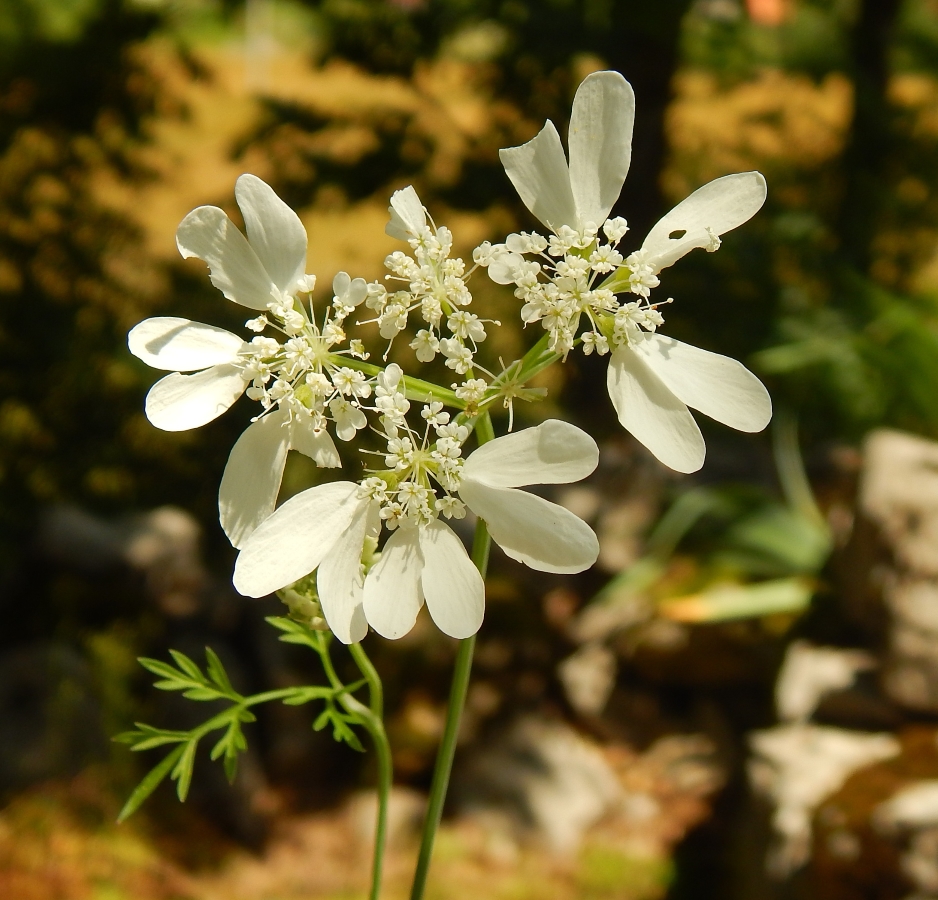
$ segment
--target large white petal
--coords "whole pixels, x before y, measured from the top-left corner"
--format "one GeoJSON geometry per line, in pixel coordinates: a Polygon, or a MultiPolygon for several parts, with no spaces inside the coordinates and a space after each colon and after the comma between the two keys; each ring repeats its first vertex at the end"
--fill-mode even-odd
{"type": "Polygon", "coordinates": [[[273,298],[274,284],[259,258],[244,236],[221,209],[205,205],[190,212],[178,227],[176,234],[177,246],[183,258],[197,257],[208,264],[212,283],[229,299],[249,308],[263,310],[273,298]]]}
{"type": "Polygon", "coordinates": [[[459,490],[460,496],[474,513],[485,520],[492,538],[508,556],[537,570],[555,573],[576,573],[589,568],[596,560],[599,550],[598,540],[590,527],[577,516],[560,506],[528,492],[509,488],[496,488],[464,477],[459,490]]]}
{"type": "Polygon", "coordinates": [[[438,519],[420,529],[420,547],[424,560],[422,587],[429,612],[438,628],[446,634],[457,639],[464,639],[476,633],[483,622],[485,594],[483,578],[469,557],[461,541],[451,529],[438,519]]]}
{"type": "Polygon", "coordinates": [[[290,430],[284,412],[276,411],[252,423],[241,435],[231,450],[221,481],[218,501],[221,526],[234,547],[241,548],[260,523],[273,513],[281,484],[289,445],[290,430]]]}
{"type": "Polygon", "coordinates": [[[669,212],[651,229],[641,248],[650,255],[649,263],[658,271],[672,264],[694,248],[708,246],[712,238],[706,229],[710,228],[715,235],[721,235],[748,221],[762,206],[766,197],[766,185],[764,177],[757,170],[718,178],[699,188],[669,212]]]}
{"type": "Polygon", "coordinates": [[[291,584],[313,571],[341,538],[357,512],[367,501],[358,498],[358,484],[340,481],[314,487],[295,495],[261,523],[246,542],[237,559],[233,579],[235,588],[244,596],[261,597],[291,584]]]}
{"type": "Polygon", "coordinates": [[[363,588],[364,580],[361,561],[371,504],[365,502],[357,511],[350,525],[323,560],[317,571],[317,587],[324,616],[333,632],[340,641],[347,644],[358,642],[367,634],[368,627],[363,608],[363,588]]]}
{"type": "Polygon", "coordinates": [[[261,179],[251,174],[243,174],[237,179],[235,191],[236,200],[244,218],[248,239],[270,278],[279,289],[287,293],[293,293],[297,280],[305,274],[308,237],[305,228],[296,213],[261,179]]]}
{"type": "Polygon", "coordinates": [[[393,193],[390,202],[389,211],[391,218],[385,229],[387,235],[405,241],[417,235],[426,224],[426,212],[413,186],[410,185],[393,193]]]}
{"type": "Polygon", "coordinates": [[[628,346],[621,346],[613,352],[607,374],[608,391],[622,425],[663,463],[676,471],[689,473],[701,469],[705,456],[705,443],[698,427],[686,406],[628,346]]]}
{"type": "Polygon", "coordinates": [[[559,135],[553,124],[549,119],[538,135],[528,142],[518,147],[501,149],[498,156],[523,202],[536,218],[549,228],[556,231],[563,225],[577,226],[576,207],[570,183],[570,174],[559,135]]]}
{"type": "Polygon", "coordinates": [[[659,334],[648,334],[645,339],[632,345],[634,352],[642,358],[671,392],[687,405],[730,427],[746,432],[758,432],[765,428],[772,416],[772,404],[768,393],[761,381],[740,363],[734,359],[685,344],[659,334]]]}
{"type": "Polygon", "coordinates": [[[579,86],[574,100],[568,137],[570,181],[581,226],[590,221],[600,226],[605,220],[619,196],[630,165],[635,103],[632,88],[622,75],[612,70],[590,74],[579,86]]]}
{"type": "Polygon", "coordinates": [[[599,453],[595,440],[574,425],[558,420],[547,420],[536,427],[505,435],[480,446],[465,461],[463,475],[495,487],[514,487],[536,484],[568,483],[578,481],[591,473],[598,465],[599,453]]]}
{"type": "Polygon", "coordinates": [[[336,468],[341,466],[341,461],[333,439],[324,428],[317,432],[312,426],[310,420],[295,418],[290,427],[290,447],[302,453],[312,459],[318,466],[326,468],[336,468]]]}
{"type": "Polygon", "coordinates": [[[396,639],[405,635],[412,629],[423,602],[420,580],[424,561],[419,547],[418,526],[404,526],[397,529],[387,542],[378,561],[366,576],[364,587],[364,611],[368,622],[378,633],[387,638],[396,639]]]}
{"type": "Polygon", "coordinates": [[[201,426],[215,419],[231,406],[244,391],[248,383],[238,368],[229,364],[221,364],[191,375],[174,373],[163,378],[152,386],[146,398],[145,409],[147,417],[153,425],[167,431],[182,431],[201,426]]]}
{"type": "Polygon", "coordinates": [[[223,329],[177,317],[154,317],[141,322],[128,333],[128,347],[133,354],[152,367],[169,371],[183,372],[204,369],[215,365],[234,361],[245,342],[239,337],[223,329]]]}

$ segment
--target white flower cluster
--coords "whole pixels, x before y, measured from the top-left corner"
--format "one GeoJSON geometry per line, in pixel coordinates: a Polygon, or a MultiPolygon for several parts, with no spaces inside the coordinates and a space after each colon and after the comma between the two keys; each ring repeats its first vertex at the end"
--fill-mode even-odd
{"type": "Polygon", "coordinates": [[[640,250],[624,260],[617,246],[628,229],[625,219],[617,217],[605,220],[601,230],[591,221],[578,230],[564,225],[548,238],[534,232],[509,235],[504,244],[483,244],[473,253],[476,264],[487,267],[491,278],[498,283],[515,285],[515,296],[522,300],[521,317],[525,325],[540,321],[549,335],[549,349],[565,357],[575,344],[582,317],[588,318],[588,328],[580,336],[584,353],[606,355],[613,348],[638,340],[644,332],[654,332],[664,321],[657,307],[649,302],[650,289],[658,285],[658,278],[640,250]],[[640,299],[620,302],[613,288],[624,288],[640,299]]]}
{"type": "Polygon", "coordinates": [[[451,258],[452,234],[447,227],[428,224],[427,213],[413,187],[408,187],[392,194],[387,234],[408,242],[413,251],[413,257],[397,250],[386,257],[387,280],[404,283],[407,287],[392,292],[379,283],[370,284],[366,305],[375,311],[381,336],[391,342],[407,326],[410,313],[419,310],[419,315],[426,327],[419,329],[410,344],[420,362],[429,363],[439,354],[445,356],[445,365],[459,375],[470,373],[478,347],[486,338],[485,322],[466,309],[473,300],[465,282],[466,266],[462,258],[451,258]]]}
{"type": "MultiPolygon", "coordinates": [[[[261,331],[269,327],[282,333],[286,339],[283,343],[269,336],[255,336],[240,354],[239,363],[245,378],[252,383],[246,390],[247,396],[260,402],[265,412],[278,408],[286,413],[287,422],[301,421],[317,433],[325,429],[329,420],[334,422],[336,437],[349,442],[367,423],[361,402],[371,396],[374,381],[361,372],[341,364],[344,356],[365,360],[368,356],[360,340],[351,340],[346,350],[338,349],[347,340],[343,325],[344,319],[365,299],[367,287],[363,278],[352,279],[343,271],[333,279],[333,304],[325,311],[322,326],[316,324],[311,301],[308,312],[302,303],[291,297],[276,300],[268,304],[268,313],[244,323],[250,330],[261,331]]],[[[311,292],[315,284],[314,276],[308,276],[304,289],[311,292]]]]}
{"type": "Polygon", "coordinates": [[[384,458],[386,470],[366,478],[361,482],[361,496],[366,496],[380,503],[380,516],[390,531],[401,525],[426,525],[442,514],[447,518],[464,518],[466,506],[451,493],[457,491],[461,483],[462,447],[470,435],[470,427],[451,421],[441,402],[430,399],[421,408],[423,431],[422,436],[408,424],[406,417],[411,405],[400,388],[404,374],[398,365],[392,364],[377,377],[375,408],[381,413],[381,421],[387,446],[384,458]]]}
{"type": "Polygon", "coordinates": [[[177,229],[177,243],[183,256],[200,258],[208,264],[212,281],[230,300],[262,313],[245,324],[256,336],[249,342],[223,329],[174,317],[156,317],[141,322],[128,335],[130,351],[152,366],[173,372],[152,386],[146,401],[147,416],[156,426],[173,432],[198,427],[218,417],[244,393],[261,404],[262,410],[232,449],[219,490],[220,522],[234,545],[240,547],[256,526],[274,510],[289,449],[299,450],[323,467],[339,467],[340,459],[327,427],[330,420],[339,439],[349,442],[367,423],[364,402],[372,393],[375,380],[345,363],[368,358],[361,340],[346,341],[344,321],[367,297],[366,281],[341,272],[333,278],[333,297],[320,326],[299,297],[315,289],[315,277],[306,273],[307,235],[298,217],[260,178],[245,174],[238,179],[235,194],[246,224],[247,239],[220,208],[203,206],[189,213],[177,229]],[[280,334],[281,340],[261,333],[269,330],[280,334]]]}
{"type": "Polygon", "coordinates": [[[245,326],[256,335],[249,341],[217,327],[171,317],[149,318],[130,331],[129,348],[139,359],[171,373],[151,387],[145,406],[150,422],[169,431],[195,428],[216,418],[245,393],[263,408],[233,446],[219,489],[219,521],[240,552],[233,581],[243,595],[260,596],[314,580],[324,619],[340,641],[360,641],[370,627],[390,638],[407,634],[424,602],[441,631],[461,639],[477,632],[484,612],[484,583],[459,537],[446,522],[474,513],[508,556],[541,571],[574,573],[593,564],[599,545],[590,527],[571,512],[520,487],[577,482],[595,469],[599,452],[593,439],[573,425],[553,420],[490,440],[489,403],[538,397],[543,389],[525,386],[533,374],[580,343],[585,353],[610,356],[607,387],[622,424],[666,464],[682,472],[700,468],[706,448],[688,406],[744,431],[761,430],[772,408],[763,385],[738,362],[659,335],[663,319],[651,297],[661,271],[694,248],[718,249],[721,235],[750,218],[765,200],[765,182],[757,172],[726,176],[700,188],[661,220],[636,251],[625,257],[619,245],[629,229],[624,219],[609,216],[628,170],[634,109],[631,88],[617,72],[601,72],[585,78],[576,95],[569,133],[570,161],[551,122],[528,144],[499,152],[507,173],[525,204],[548,231],[510,234],[502,244],[484,243],[473,252],[473,269],[452,255],[452,233],[433,223],[412,186],[393,193],[386,232],[410,246],[385,258],[387,286],[340,273],[333,279],[333,299],[318,323],[308,299],[316,280],[306,273],[307,235],[298,217],[261,179],[242,174],[235,189],[246,236],[217,207],[200,207],[186,216],[176,233],[181,254],[207,262],[212,283],[229,299],[258,313],[245,326]],[[540,322],[548,335],[548,353],[539,345],[495,375],[475,361],[488,323],[470,311],[469,275],[481,265],[495,282],[514,286],[524,324],[540,322]],[[297,449],[325,468],[342,465],[330,432],[352,442],[370,422],[384,449],[359,451],[381,461],[357,480],[325,481],[276,506],[287,455],[297,449]],[[362,341],[346,337],[347,318],[365,305],[382,337],[390,343],[409,326],[412,312],[422,322],[409,344],[421,364],[441,357],[460,380],[451,389],[406,376],[400,366],[369,364],[362,341]],[[487,422],[476,450],[464,452],[475,426],[487,422]]]}
{"type": "Polygon", "coordinates": [[[569,162],[556,129],[549,120],[537,136],[522,146],[500,150],[500,159],[525,206],[552,233],[548,240],[536,234],[512,235],[504,244],[484,251],[492,281],[516,285],[516,294],[525,301],[521,314],[525,322],[541,321],[550,335],[550,348],[563,357],[574,345],[582,316],[590,322],[581,339],[584,353],[610,354],[607,387],[621,424],[665,464],[681,472],[694,472],[704,464],[705,443],[689,407],[742,431],[761,431],[771,417],[771,401],[762,383],[737,361],[656,334],[664,319],[649,298],[661,271],[697,247],[712,251],[720,247],[720,235],[746,222],[762,206],[766,195],[765,179],[757,172],[728,175],[702,186],[653,226],[639,249],[624,258],[617,245],[627,230],[624,219],[608,217],[617,200],[630,166],[634,97],[630,84],[618,73],[606,71],[589,75],[577,89],[569,125],[569,162]]]}
{"type": "MultiPolygon", "coordinates": [[[[593,530],[569,510],[519,488],[526,485],[567,483],[580,480],[593,471],[598,461],[598,447],[588,435],[570,424],[555,420],[487,442],[461,461],[461,447],[469,428],[448,422],[438,405],[430,402],[421,409],[427,425],[424,438],[388,419],[387,471],[375,473],[360,483],[341,481],[318,485],[292,497],[260,525],[240,551],[234,574],[235,587],[244,595],[259,597],[294,584],[315,570],[317,592],[325,620],[339,639],[347,643],[362,640],[369,626],[388,638],[398,638],[410,631],[424,602],[437,626],[449,636],[464,638],[478,631],[484,614],[484,583],[460,539],[440,517],[460,518],[467,508],[485,521],[492,538],[510,557],[544,572],[579,572],[591,566],[600,549],[593,530]],[[382,520],[390,535],[375,561],[382,520]],[[431,477],[443,491],[437,500],[431,477]],[[437,436],[434,446],[426,436],[432,431],[437,436]]],[[[391,380],[381,387],[389,407],[400,408],[391,380]]]]}

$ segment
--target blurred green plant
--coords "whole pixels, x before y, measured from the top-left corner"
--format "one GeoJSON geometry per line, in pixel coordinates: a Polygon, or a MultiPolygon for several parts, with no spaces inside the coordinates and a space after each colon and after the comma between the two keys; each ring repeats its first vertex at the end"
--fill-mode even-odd
{"type": "Polygon", "coordinates": [[[610,581],[594,598],[592,605],[611,607],[633,604],[637,596],[651,599],[657,615],[679,621],[700,623],[804,612],[815,592],[816,580],[832,549],[831,533],[816,504],[802,462],[794,419],[783,411],[776,413],[773,431],[776,468],[783,496],[782,503],[757,487],[743,485],[701,486],[682,491],[654,526],[647,539],[643,556],[610,581]]]}

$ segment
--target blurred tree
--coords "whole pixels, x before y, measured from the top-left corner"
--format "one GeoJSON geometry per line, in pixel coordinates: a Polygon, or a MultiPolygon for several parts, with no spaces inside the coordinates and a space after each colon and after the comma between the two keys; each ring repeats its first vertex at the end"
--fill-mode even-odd
{"type": "Polygon", "coordinates": [[[887,96],[890,67],[890,50],[893,44],[896,22],[903,0],[863,0],[852,34],[851,46],[854,93],[854,113],[849,137],[843,160],[844,177],[843,198],[837,224],[840,249],[845,261],[860,273],[869,270],[871,248],[884,206],[888,204],[888,193],[895,188],[890,177],[891,159],[897,149],[898,137],[894,122],[895,114],[887,96]]]}
{"type": "Polygon", "coordinates": [[[205,449],[194,455],[192,440],[172,438],[151,428],[142,415],[142,398],[150,373],[132,362],[126,350],[126,331],[174,287],[195,309],[209,287],[191,288],[186,275],[174,276],[148,255],[136,226],[101,201],[100,182],[149,178],[136,153],[145,142],[143,122],[154,115],[178,115],[180,111],[157,78],[134,55],[133,48],[161,25],[160,17],[113,0],[90,4],[60,4],[72,24],[52,27],[44,18],[55,6],[18,2],[3,8],[0,63],[0,344],[4,362],[0,376],[0,601],[19,624],[3,640],[20,641],[93,616],[103,599],[90,584],[77,594],[52,590],[45,602],[30,602],[48,573],[28,554],[38,513],[53,503],[74,503],[105,513],[186,500],[189,508],[213,509],[215,489],[205,485],[204,466],[223,464],[225,441],[213,441],[210,432],[196,438],[205,449]]]}
{"type": "MultiPolygon", "coordinates": [[[[328,35],[329,55],[345,58],[372,71],[411,75],[418,63],[435,58],[442,52],[473,58],[488,65],[492,95],[512,100],[525,117],[539,128],[544,118],[552,118],[562,130],[568,117],[571,96],[585,69],[607,67],[621,71],[632,84],[637,96],[635,129],[631,173],[620,202],[639,234],[652,224],[661,211],[660,174],[665,154],[664,113],[671,96],[671,83],[677,64],[681,22],[692,0],[663,0],[653,5],[634,0],[436,0],[409,3],[387,0],[321,0],[317,5],[328,35]]],[[[479,205],[477,186],[467,178],[461,188],[463,203],[479,205]]],[[[518,133],[512,137],[519,142],[534,135],[518,133]]]]}

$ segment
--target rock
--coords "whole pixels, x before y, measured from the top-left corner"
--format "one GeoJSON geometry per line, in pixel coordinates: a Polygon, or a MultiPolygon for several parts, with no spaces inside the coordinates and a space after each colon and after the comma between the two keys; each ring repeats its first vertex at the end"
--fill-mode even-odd
{"type": "Polygon", "coordinates": [[[601,745],[584,737],[563,722],[530,715],[519,718],[483,744],[467,748],[458,756],[453,788],[453,811],[503,847],[529,845],[546,847],[557,861],[571,860],[577,851],[586,852],[598,843],[646,860],[668,861],[677,843],[710,814],[713,795],[726,782],[725,762],[719,759],[713,742],[703,734],[671,734],[654,741],[643,751],[624,741],[607,741],[601,745]]]}
{"type": "Polygon", "coordinates": [[[166,506],[124,521],[124,557],[128,563],[145,574],[148,588],[163,612],[174,617],[185,617],[197,611],[201,605],[201,597],[210,579],[200,556],[201,528],[192,515],[180,509],[166,506]]]}
{"type": "Polygon", "coordinates": [[[567,698],[574,710],[583,716],[597,716],[601,714],[608,701],[614,686],[617,670],[616,655],[606,646],[595,641],[584,645],[558,665],[557,672],[567,698]]]}
{"type": "Polygon", "coordinates": [[[917,891],[916,898],[924,899],[938,897],[938,780],[924,780],[907,785],[875,809],[872,816],[873,827],[887,836],[903,841],[905,847],[900,860],[900,869],[917,891]]]}
{"type": "Polygon", "coordinates": [[[934,832],[934,785],[938,771],[938,747],[934,728],[917,725],[902,727],[896,735],[901,748],[900,754],[857,771],[836,792],[825,799],[813,818],[814,840],[810,864],[787,885],[792,897],[808,896],[822,900],[888,900],[936,898],[929,887],[929,866],[933,869],[938,857],[928,832],[934,832]]]}
{"type": "Polygon", "coordinates": [[[849,605],[848,613],[865,626],[883,653],[882,689],[889,698],[906,708],[938,713],[938,443],[895,431],[879,430],[872,433],[864,445],[856,524],[840,565],[849,605]]]}
{"type": "Polygon", "coordinates": [[[900,865],[903,872],[918,890],[909,900],[933,900],[938,897],[938,829],[932,828],[916,832],[910,842],[908,849],[901,858],[900,865]]]}
{"type": "Polygon", "coordinates": [[[461,814],[503,821],[523,837],[545,843],[557,853],[572,853],[578,846],[585,831],[613,809],[621,798],[622,791],[616,775],[600,749],[563,723],[528,715],[516,721],[496,739],[475,754],[460,773],[454,791],[456,804],[461,814]]]}
{"type": "Polygon", "coordinates": [[[95,574],[124,565],[142,573],[149,593],[162,611],[175,618],[190,616],[199,609],[209,578],[201,559],[201,528],[192,515],[181,509],[169,506],[158,508],[149,512],[109,521],[76,507],[63,505],[49,508],[41,518],[37,534],[37,548],[42,556],[57,563],[95,574]]]}
{"type": "Polygon", "coordinates": [[[925,576],[938,577],[938,443],[897,431],[877,430],[868,437],[864,446],[859,500],[862,513],[876,522],[901,567],[925,576]]]}
{"type": "Polygon", "coordinates": [[[873,657],[863,651],[814,646],[806,641],[796,641],[789,646],[776,682],[775,693],[776,708],[779,718],[786,722],[803,722],[809,720],[825,696],[831,692],[847,688],[853,684],[859,672],[873,668],[876,664],[873,657]]]}
{"type": "Polygon", "coordinates": [[[879,830],[888,834],[904,829],[912,829],[938,825],[938,780],[925,780],[908,785],[895,794],[891,799],[879,805],[873,813],[873,824],[879,830]]]}
{"type": "MultiPolygon", "coordinates": [[[[389,845],[393,846],[404,842],[419,833],[427,803],[427,798],[423,793],[403,786],[393,786],[388,801],[387,824],[387,838],[389,845]]],[[[362,845],[368,848],[373,843],[377,817],[377,796],[374,790],[358,791],[350,797],[346,804],[346,812],[353,831],[362,845]]]]}
{"type": "Polygon", "coordinates": [[[825,799],[840,789],[853,773],[874,763],[899,755],[900,745],[894,736],[885,733],[869,734],[815,725],[797,723],[755,732],[749,737],[753,756],[749,763],[749,776],[754,789],[768,801],[772,808],[772,826],[776,840],[767,857],[768,873],[779,879],[787,877],[808,861],[812,840],[811,821],[815,811],[825,799]]]}

